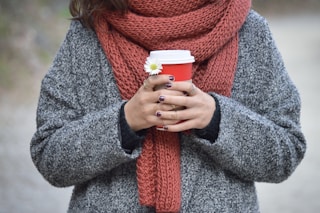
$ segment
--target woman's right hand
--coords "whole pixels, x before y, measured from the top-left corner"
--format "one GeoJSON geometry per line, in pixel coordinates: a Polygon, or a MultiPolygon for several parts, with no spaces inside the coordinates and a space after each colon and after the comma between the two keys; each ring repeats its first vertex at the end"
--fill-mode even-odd
{"type": "MultiPolygon", "coordinates": [[[[137,131],[149,128],[153,126],[163,126],[163,122],[156,113],[158,110],[166,111],[174,110],[172,105],[159,104],[161,97],[168,95],[185,95],[181,92],[172,90],[165,89],[171,87],[171,83],[174,81],[174,77],[169,75],[154,75],[156,76],[151,76],[146,79],[143,84],[138,90],[132,98],[126,103],[124,107],[125,117],[128,124],[132,130],[137,131]],[[160,86],[163,89],[155,89],[160,86]]],[[[177,123],[179,121],[171,120],[171,124],[177,123]]]]}

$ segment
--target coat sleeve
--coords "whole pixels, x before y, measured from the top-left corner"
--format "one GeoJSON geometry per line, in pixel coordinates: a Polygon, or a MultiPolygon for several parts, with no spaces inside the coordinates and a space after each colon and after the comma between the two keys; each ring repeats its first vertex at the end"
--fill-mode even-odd
{"type": "Polygon", "coordinates": [[[93,32],[83,28],[78,22],[72,22],[71,26],[64,41],[55,58],[51,67],[42,82],[37,112],[37,129],[31,141],[31,156],[39,172],[53,185],[63,187],[82,183],[104,173],[109,172],[115,167],[133,160],[139,155],[139,149],[134,150],[131,154],[127,154],[121,147],[121,136],[119,124],[119,114],[121,106],[124,102],[120,97],[112,75],[111,68],[106,62],[105,57],[93,32]]]}
{"type": "Polygon", "coordinates": [[[206,150],[213,160],[214,164],[219,166],[230,173],[248,181],[281,182],[289,177],[303,158],[306,148],[305,139],[300,126],[300,98],[297,90],[288,75],[265,20],[254,13],[250,13],[247,22],[241,31],[239,55],[239,62],[231,97],[224,97],[216,94],[212,94],[219,100],[221,114],[220,129],[218,137],[213,144],[208,141],[199,139],[198,143],[206,150]]]}

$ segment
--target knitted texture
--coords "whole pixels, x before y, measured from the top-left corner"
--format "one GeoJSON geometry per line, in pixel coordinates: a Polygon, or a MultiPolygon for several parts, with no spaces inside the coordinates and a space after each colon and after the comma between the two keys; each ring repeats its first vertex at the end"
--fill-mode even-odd
{"type": "MultiPolygon", "coordinates": [[[[215,1],[203,0],[178,0],[174,1],[166,0],[161,1],[147,0],[143,1],[137,0],[130,0],[130,10],[124,14],[110,11],[95,17],[95,29],[99,40],[112,66],[118,87],[123,99],[130,99],[142,84],[147,75],[142,68],[150,50],[173,49],[183,49],[190,50],[196,61],[193,66],[193,81],[195,85],[205,92],[212,91],[230,97],[238,56],[238,32],[245,20],[251,5],[251,0],[219,0],[215,1]]],[[[148,206],[154,206],[157,212],[178,212],[181,204],[180,173],[180,147],[178,133],[159,132],[152,128],[146,137],[141,154],[137,161],[137,176],[140,204],[148,206]]]]}

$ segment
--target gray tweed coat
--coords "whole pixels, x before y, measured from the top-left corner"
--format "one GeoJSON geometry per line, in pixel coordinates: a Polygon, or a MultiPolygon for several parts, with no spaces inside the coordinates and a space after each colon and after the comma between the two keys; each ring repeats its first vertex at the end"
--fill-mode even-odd
{"type": "MultiPolygon", "coordinates": [[[[289,77],[265,20],[252,10],[240,32],[240,44],[239,60],[231,98],[211,93],[220,103],[221,113],[220,130],[217,140],[212,143],[193,134],[181,136],[182,212],[225,212],[229,213],[250,212],[260,212],[254,182],[265,182],[278,183],[287,179],[292,173],[303,158],[306,147],[305,140],[300,128],[300,101],[298,92],[289,77]]],[[[119,130],[119,112],[121,105],[126,101],[121,99],[111,68],[94,32],[83,28],[79,22],[73,21],[63,43],[54,60],[53,64],[43,80],[37,112],[37,130],[31,141],[31,155],[35,165],[44,178],[55,186],[61,187],[74,186],[73,192],[68,212],[152,212],[154,210],[139,206],[137,188],[135,163],[142,149],[136,148],[130,155],[121,148],[121,134],[119,130]]]]}

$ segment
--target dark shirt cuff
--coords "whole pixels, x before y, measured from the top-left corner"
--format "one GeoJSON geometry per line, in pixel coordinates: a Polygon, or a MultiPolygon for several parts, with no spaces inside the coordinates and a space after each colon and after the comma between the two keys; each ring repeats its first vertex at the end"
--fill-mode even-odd
{"type": "Polygon", "coordinates": [[[129,154],[131,154],[133,150],[141,146],[141,144],[145,137],[145,135],[147,131],[145,130],[141,130],[136,132],[131,129],[126,120],[125,115],[124,109],[125,103],[121,106],[120,112],[120,116],[119,120],[121,135],[121,145],[125,152],[129,154]]]}
{"type": "Polygon", "coordinates": [[[209,140],[213,144],[218,137],[218,136],[220,128],[219,129],[221,117],[220,106],[218,101],[214,96],[213,98],[215,99],[216,107],[215,111],[212,118],[210,122],[205,128],[201,129],[195,129],[194,132],[197,136],[203,139],[209,140]]]}

